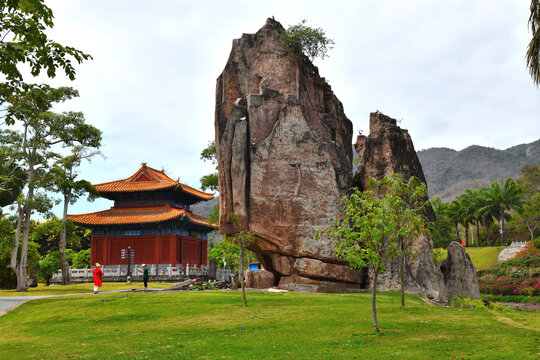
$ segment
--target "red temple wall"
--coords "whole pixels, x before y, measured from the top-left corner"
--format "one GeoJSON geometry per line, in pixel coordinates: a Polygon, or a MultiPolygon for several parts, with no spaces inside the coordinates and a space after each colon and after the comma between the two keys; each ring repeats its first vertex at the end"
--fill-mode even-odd
{"type": "Polygon", "coordinates": [[[114,265],[127,264],[127,259],[121,259],[121,250],[130,247],[135,250],[135,264],[177,264],[203,265],[207,265],[207,242],[203,240],[174,235],[157,235],[153,236],[134,236],[92,237],[91,248],[91,264],[98,262],[104,265],[114,265]]]}

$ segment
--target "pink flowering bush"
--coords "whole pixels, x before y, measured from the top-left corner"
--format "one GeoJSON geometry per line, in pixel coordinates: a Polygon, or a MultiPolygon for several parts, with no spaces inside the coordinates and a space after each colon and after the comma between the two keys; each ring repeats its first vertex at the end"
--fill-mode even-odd
{"type": "Polygon", "coordinates": [[[502,277],[498,277],[487,275],[477,278],[480,288],[480,292],[484,294],[503,295],[515,295],[536,296],[540,296],[540,278],[524,278],[502,277]]]}

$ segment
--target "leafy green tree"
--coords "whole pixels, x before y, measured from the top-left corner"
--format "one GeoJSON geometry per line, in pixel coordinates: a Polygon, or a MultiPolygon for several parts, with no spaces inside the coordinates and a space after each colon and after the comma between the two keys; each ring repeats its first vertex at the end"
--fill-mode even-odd
{"type": "Polygon", "coordinates": [[[531,12],[528,23],[532,34],[532,38],[528,45],[526,56],[526,62],[529,69],[530,74],[534,82],[537,86],[540,85],[540,0],[531,0],[530,10],[531,12]]]}
{"type": "Polygon", "coordinates": [[[414,176],[406,180],[400,174],[390,174],[381,180],[369,179],[369,186],[379,197],[384,196],[390,196],[388,203],[391,207],[389,210],[394,212],[394,217],[398,230],[398,234],[393,240],[397,241],[399,252],[399,266],[401,290],[401,308],[405,307],[405,300],[404,279],[405,265],[412,253],[412,242],[421,235],[428,223],[427,217],[425,215],[428,210],[429,203],[427,201],[427,186],[414,176]]]}
{"type": "MultiPolygon", "coordinates": [[[[61,158],[56,161],[50,173],[52,177],[52,190],[61,193],[63,198],[62,230],[60,234],[59,249],[61,255],[62,267],[62,285],[66,285],[70,283],[68,264],[66,257],[66,241],[68,224],[67,215],[69,205],[75,203],[82,195],[87,194],[90,201],[96,199],[99,195],[98,191],[87,181],[83,179],[77,180],[78,174],[77,169],[83,160],[89,160],[93,157],[101,154],[98,150],[92,151],[88,148],[80,145],[73,147],[70,155],[61,158]]],[[[98,148],[101,143],[101,132],[94,134],[99,136],[93,144],[93,148],[98,148]]]]}
{"type": "Polygon", "coordinates": [[[418,231],[416,220],[408,221],[418,215],[415,210],[410,207],[405,200],[391,191],[376,190],[379,194],[371,190],[362,192],[355,187],[349,196],[344,197],[342,203],[343,215],[336,218],[334,224],[324,231],[331,237],[336,239],[334,244],[336,255],[347,262],[351,268],[359,270],[367,266],[372,276],[372,314],[375,331],[379,332],[376,307],[376,297],[378,276],[386,271],[386,263],[396,256],[402,256],[399,238],[408,238],[418,231]]]}
{"type": "Polygon", "coordinates": [[[73,255],[72,260],[72,267],[78,269],[82,269],[88,267],[90,267],[91,253],[91,249],[87,249],[85,250],[81,250],[73,255]]]}
{"type": "MultiPolygon", "coordinates": [[[[7,93],[20,86],[23,79],[19,66],[22,63],[28,66],[33,76],[37,76],[44,70],[49,78],[55,77],[59,68],[72,80],[75,79],[76,72],[74,67],[73,60],[79,63],[92,58],[91,56],[69,46],[62,45],[50,39],[47,35],[48,30],[54,26],[52,10],[46,6],[44,0],[0,0],[0,72],[6,79],[2,84],[7,93]]],[[[0,104],[6,101],[6,93],[0,93],[0,104]]]]}
{"type": "MultiPolygon", "coordinates": [[[[226,267],[234,270],[239,272],[239,263],[240,251],[239,247],[233,244],[226,241],[221,241],[213,246],[208,254],[208,258],[216,259],[216,265],[221,268],[226,267]]],[[[247,261],[242,265],[247,266],[247,261]]]]}
{"type": "Polygon", "coordinates": [[[328,55],[328,50],[333,49],[334,41],[326,36],[325,31],[321,28],[312,28],[306,25],[306,20],[303,20],[298,24],[290,26],[283,32],[282,37],[284,43],[288,50],[301,62],[303,61],[303,55],[307,56],[312,61],[316,58],[325,59],[328,55]]]}
{"type": "Polygon", "coordinates": [[[205,149],[203,149],[200,155],[200,158],[205,161],[209,161],[216,166],[216,171],[213,173],[204,176],[200,179],[201,185],[202,190],[205,190],[209,189],[215,191],[219,191],[218,176],[218,168],[217,161],[216,146],[215,141],[211,141],[205,149]]]}
{"type": "Polygon", "coordinates": [[[442,201],[436,196],[430,200],[430,202],[436,215],[436,219],[431,232],[433,243],[435,248],[447,248],[449,244],[452,240],[453,222],[449,214],[450,209],[450,203],[446,203],[442,201]]]}
{"type": "Polygon", "coordinates": [[[538,227],[540,223],[540,192],[535,193],[529,201],[525,202],[522,209],[518,214],[514,216],[513,221],[518,227],[525,228],[529,231],[531,237],[530,240],[533,241],[535,236],[535,232],[538,227]]]}
{"type": "Polygon", "coordinates": [[[501,180],[501,184],[495,181],[494,180],[486,192],[486,204],[482,210],[491,209],[497,209],[497,218],[500,223],[500,246],[504,246],[504,223],[510,214],[506,212],[512,209],[517,210],[521,210],[524,202],[523,193],[522,189],[519,188],[514,180],[509,177],[505,182],[501,180]]]}
{"type": "MultiPolygon", "coordinates": [[[[24,205],[19,207],[19,218],[24,221],[22,238],[20,263],[18,265],[12,261],[10,267],[17,275],[18,282],[17,291],[27,291],[26,277],[26,268],[29,233],[29,227],[32,211],[36,206],[34,202],[37,189],[47,173],[50,161],[59,155],[53,151],[54,147],[62,145],[70,147],[77,144],[86,147],[98,147],[101,140],[101,132],[93,126],[86,124],[83,114],[79,112],[71,112],[55,113],[51,111],[54,104],[78,96],[78,92],[72,88],[64,87],[56,89],[46,85],[23,84],[20,89],[10,94],[6,118],[18,122],[21,131],[5,130],[1,134],[5,144],[10,146],[14,150],[13,157],[21,159],[21,163],[28,175],[24,205]]],[[[20,235],[18,231],[15,243],[17,244],[20,235]]]]}
{"type": "MultiPolygon", "coordinates": [[[[62,265],[62,255],[59,251],[55,251],[48,254],[45,258],[40,261],[40,269],[38,273],[38,278],[41,282],[45,282],[47,286],[50,285],[50,281],[52,277],[57,271],[61,269],[62,265]]],[[[67,260],[70,264],[74,254],[72,250],[68,249],[66,252],[67,260]]]]}
{"type": "MultiPolygon", "coordinates": [[[[63,230],[63,225],[62,220],[54,217],[43,222],[36,223],[35,228],[32,232],[31,240],[40,245],[40,255],[44,257],[51,252],[59,251],[59,246],[60,240],[63,230]]],[[[76,231],[76,227],[73,223],[69,222],[66,240],[67,246],[70,248],[77,248],[81,241],[80,237],[76,231]]]]}
{"type": "Polygon", "coordinates": [[[540,192],[540,160],[535,164],[526,165],[522,168],[520,177],[516,180],[519,186],[523,191],[525,199],[529,199],[536,193],[540,192]]]}
{"type": "MultiPolygon", "coordinates": [[[[0,288],[5,289],[9,289],[16,288],[17,280],[15,273],[5,265],[5,264],[10,264],[12,253],[12,247],[15,240],[15,236],[17,221],[16,217],[7,216],[0,219],[0,263],[5,266],[0,266],[0,288]]],[[[28,273],[30,278],[36,270],[37,271],[40,255],[38,251],[39,245],[31,241],[28,243],[28,273]]],[[[20,250],[15,256],[20,257],[20,250]]],[[[32,232],[34,228],[32,225],[32,232]]]]}
{"type": "Polygon", "coordinates": [[[241,283],[243,302],[244,306],[247,307],[247,303],[245,291],[244,273],[245,255],[244,257],[245,250],[247,246],[256,240],[256,236],[249,231],[243,231],[230,235],[223,235],[225,241],[235,245],[239,247],[239,279],[241,283]]]}
{"type": "Polygon", "coordinates": [[[2,154],[0,157],[0,218],[2,215],[2,207],[13,204],[21,193],[26,183],[26,175],[22,168],[16,163],[15,159],[10,159],[2,154]]]}

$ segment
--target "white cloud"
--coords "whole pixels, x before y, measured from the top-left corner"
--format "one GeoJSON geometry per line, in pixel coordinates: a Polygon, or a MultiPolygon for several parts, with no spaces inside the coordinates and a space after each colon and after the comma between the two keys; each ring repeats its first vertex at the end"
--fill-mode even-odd
{"type": "MultiPolygon", "coordinates": [[[[55,14],[55,27],[50,36],[61,43],[67,43],[92,54],[94,59],[78,67],[78,78],[71,85],[80,90],[81,97],[58,108],[83,111],[90,122],[104,131],[104,152],[107,158],[85,166],[82,175],[94,183],[129,177],[144,160],[151,166],[167,168],[170,175],[198,188],[200,177],[212,171],[212,165],[199,160],[199,153],[214,136],[214,102],[215,81],[226,63],[233,39],[258,30],[269,16],[273,16],[285,26],[307,19],[310,26],[321,26],[336,43],[327,60],[317,62],[321,75],[327,78],[357,130],[368,130],[369,112],[379,110],[402,121],[401,126],[410,130],[417,150],[436,146],[460,149],[472,144],[503,148],[538,139],[540,135],[540,91],[533,84],[525,67],[524,54],[530,35],[527,31],[529,0],[460,0],[448,2],[419,1],[278,1],[264,2],[242,1],[110,1],[57,0],[48,2],[55,14]]],[[[88,205],[82,200],[70,211],[74,213],[104,209],[102,204],[88,205]]],[[[64,78],[53,80],[56,85],[68,83],[64,78]]]]}

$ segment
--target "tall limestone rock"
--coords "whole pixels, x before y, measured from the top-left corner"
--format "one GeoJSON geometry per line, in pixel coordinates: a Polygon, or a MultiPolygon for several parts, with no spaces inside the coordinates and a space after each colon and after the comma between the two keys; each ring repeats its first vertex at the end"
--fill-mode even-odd
{"type": "MultiPolygon", "coordinates": [[[[355,186],[365,190],[369,177],[380,179],[391,173],[400,174],[406,178],[414,176],[425,183],[425,178],[414,148],[412,140],[407,130],[402,129],[397,125],[396,120],[381,113],[370,113],[370,136],[359,135],[355,144],[355,148],[359,156],[359,166],[353,180],[355,186]]],[[[412,245],[413,253],[405,269],[405,292],[427,296],[439,302],[446,302],[448,298],[443,275],[438,267],[433,262],[432,255],[433,245],[429,236],[422,236],[414,240],[412,245]]],[[[378,284],[381,290],[400,290],[399,263],[397,259],[389,264],[386,273],[379,277],[378,284]]],[[[428,218],[435,219],[433,211],[430,206],[427,211],[428,218]]]]}
{"type": "Polygon", "coordinates": [[[313,291],[338,291],[360,288],[361,275],[333,256],[332,240],[326,239],[314,240],[314,229],[328,227],[338,211],[341,199],[345,195],[352,182],[352,123],[345,115],[342,104],[333,93],[329,84],[319,76],[317,68],[305,57],[300,61],[288,52],[281,39],[283,28],[279,22],[269,18],[265,25],[255,34],[243,34],[241,38],[234,40],[230,56],[223,72],[217,80],[215,120],[217,154],[219,165],[220,207],[220,232],[227,234],[248,230],[257,235],[257,241],[250,246],[266,269],[274,273],[274,283],[286,288],[313,291]]]}

